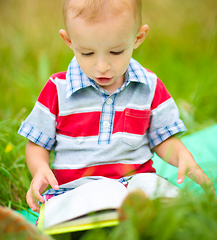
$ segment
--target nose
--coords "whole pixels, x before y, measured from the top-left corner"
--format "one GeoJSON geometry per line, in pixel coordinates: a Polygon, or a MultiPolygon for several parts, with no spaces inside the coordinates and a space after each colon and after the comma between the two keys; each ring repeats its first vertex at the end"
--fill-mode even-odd
{"type": "Polygon", "coordinates": [[[111,67],[111,65],[107,59],[103,58],[99,58],[95,65],[96,70],[101,73],[104,73],[108,71],[111,67]]]}

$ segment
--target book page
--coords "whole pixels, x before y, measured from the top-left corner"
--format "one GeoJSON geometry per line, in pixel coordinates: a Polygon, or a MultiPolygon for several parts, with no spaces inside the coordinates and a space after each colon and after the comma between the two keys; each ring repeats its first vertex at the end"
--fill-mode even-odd
{"type": "Polygon", "coordinates": [[[179,194],[180,190],[180,189],[163,178],[154,173],[142,173],[134,176],[129,182],[128,187],[127,187],[129,192],[131,192],[139,188],[139,189],[143,190],[146,195],[151,199],[153,199],[159,197],[173,198],[177,196],[179,194]]]}
{"type": "Polygon", "coordinates": [[[86,214],[91,212],[95,212],[99,210],[111,209],[115,209],[119,207],[126,196],[128,192],[124,185],[114,180],[98,180],[87,183],[75,189],[58,196],[54,197],[45,203],[44,212],[44,221],[43,228],[45,229],[60,223],[86,214]]]}
{"type": "Polygon", "coordinates": [[[53,226],[43,231],[46,234],[52,235],[53,234],[58,234],[62,233],[67,232],[79,231],[92,229],[96,227],[102,227],[109,226],[107,227],[116,226],[118,223],[118,212],[114,210],[113,211],[109,210],[111,211],[106,211],[98,212],[97,214],[93,214],[80,217],[72,221],[67,221],[53,226]]]}

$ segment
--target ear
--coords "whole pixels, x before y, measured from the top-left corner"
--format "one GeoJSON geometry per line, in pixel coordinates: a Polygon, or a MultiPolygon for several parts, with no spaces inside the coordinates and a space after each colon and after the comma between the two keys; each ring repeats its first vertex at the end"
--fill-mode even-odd
{"type": "Polygon", "coordinates": [[[143,42],[146,37],[148,33],[149,27],[148,25],[142,25],[144,26],[140,27],[137,33],[135,41],[134,49],[138,48],[139,45],[143,42]]]}
{"type": "Polygon", "coordinates": [[[60,35],[66,44],[72,49],[72,44],[69,36],[66,30],[60,29],[59,32],[60,35]]]}

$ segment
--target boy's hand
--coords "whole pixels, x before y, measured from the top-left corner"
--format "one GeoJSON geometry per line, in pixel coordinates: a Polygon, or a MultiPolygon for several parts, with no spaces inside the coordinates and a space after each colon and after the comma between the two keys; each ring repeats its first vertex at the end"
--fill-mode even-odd
{"type": "Polygon", "coordinates": [[[208,177],[203,171],[200,167],[195,161],[188,157],[183,155],[180,155],[179,157],[178,164],[178,168],[177,183],[179,184],[183,183],[185,176],[189,177],[191,179],[201,186],[204,190],[204,191],[211,190],[214,194],[215,192],[215,190],[213,185],[211,181],[208,177]]]}
{"type": "Polygon", "coordinates": [[[43,203],[44,203],[44,198],[41,196],[42,192],[48,187],[49,183],[53,189],[58,190],[59,188],[58,183],[52,171],[48,168],[44,169],[38,169],[38,170],[35,174],[34,178],[33,178],[29,189],[26,196],[26,199],[29,206],[33,211],[35,211],[39,212],[40,208],[38,202],[39,201],[43,203]]]}
{"type": "Polygon", "coordinates": [[[153,149],[160,158],[161,158],[172,165],[178,167],[178,171],[177,182],[179,184],[183,182],[186,175],[187,176],[193,180],[202,187],[205,191],[210,191],[211,189],[211,192],[215,193],[215,191],[214,187],[212,183],[208,177],[203,171],[200,167],[195,161],[191,153],[190,152],[179,139],[174,136],[172,136],[157,146],[153,149]]]}
{"type": "Polygon", "coordinates": [[[31,184],[26,196],[26,199],[29,206],[33,211],[35,211],[39,212],[39,206],[38,201],[42,202],[43,204],[44,200],[41,195],[44,190],[49,186],[50,184],[53,189],[58,190],[59,188],[58,183],[54,175],[49,166],[49,156],[50,152],[42,147],[30,141],[28,141],[26,147],[26,159],[27,165],[33,177],[31,184]]]}

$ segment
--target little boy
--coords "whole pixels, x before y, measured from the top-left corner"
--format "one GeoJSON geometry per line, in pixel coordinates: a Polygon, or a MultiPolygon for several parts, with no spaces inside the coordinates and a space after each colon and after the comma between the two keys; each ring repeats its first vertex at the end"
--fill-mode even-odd
{"type": "Polygon", "coordinates": [[[194,180],[203,187],[208,184],[212,185],[209,179],[195,162],[191,154],[174,134],[186,131],[184,124],[179,118],[178,110],[172,98],[161,81],[157,78],[155,74],[144,68],[137,62],[131,58],[133,50],[142,43],[148,32],[148,25],[141,25],[141,0],[64,0],[64,14],[66,30],[60,30],[60,34],[64,41],[73,51],[75,56],[69,65],[67,72],[56,73],[51,76],[43,89],[33,110],[20,128],[19,133],[29,139],[26,148],[26,158],[28,167],[33,177],[30,188],[27,193],[27,202],[33,211],[39,211],[38,201],[45,202],[41,195],[50,183],[53,189],[49,190],[45,197],[62,193],[66,190],[75,188],[88,181],[105,178],[115,179],[125,183],[136,174],[150,172],[155,172],[152,163],[153,150],[159,156],[178,168],[177,182],[182,183],[186,175],[194,180]],[[52,148],[55,153],[55,158],[52,164],[52,171],[49,167],[49,153],[52,148]]]}

